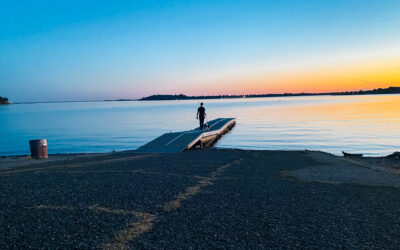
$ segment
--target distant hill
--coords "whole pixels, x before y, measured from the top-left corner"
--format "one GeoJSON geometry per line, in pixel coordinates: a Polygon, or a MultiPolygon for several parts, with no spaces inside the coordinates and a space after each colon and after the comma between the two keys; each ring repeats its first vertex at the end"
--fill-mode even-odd
{"type": "Polygon", "coordinates": [[[141,101],[167,100],[180,100],[203,99],[218,99],[225,98],[223,99],[234,98],[244,98],[271,97],[297,96],[303,96],[326,95],[359,95],[382,94],[400,94],[400,87],[390,87],[388,88],[381,88],[370,90],[362,91],[364,90],[356,91],[337,92],[319,93],[293,93],[271,94],[235,95],[223,95],[201,96],[187,96],[182,94],[176,95],[153,95],[139,99],[141,101]]]}
{"type": "Polygon", "coordinates": [[[381,88],[370,90],[362,91],[364,90],[356,91],[351,91],[341,92],[329,93],[327,94],[336,95],[361,95],[380,94],[399,94],[400,92],[400,87],[390,87],[386,88],[381,88]]]}
{"type": "Polygon", "coordinates": [[[4,97],[1,97],[0,95],[0,105],[5,104],[11,104],[8,102],[8,98],[4,97]]]}

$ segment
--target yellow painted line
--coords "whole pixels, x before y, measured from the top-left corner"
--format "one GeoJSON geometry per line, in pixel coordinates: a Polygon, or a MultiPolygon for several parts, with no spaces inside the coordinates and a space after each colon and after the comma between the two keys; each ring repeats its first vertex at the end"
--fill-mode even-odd
{"type": "MultiPolygon", "coordinates": [[[[143,175],[154,175],[171,176],[184,177],[200,179],[205,179],[210,177],[195,175],[188,175],[184,174],[168,173],[162,172],[146,171],[143,169],[136,169],[134,170],[123,170],[119,171],[105,170],[70,170],[54,171],[51,173],[62,173],[71,174],[92,173],[129,173],[143,175]]],[[[238,179],[240,178],[232,177],[222,177],[218,179],[238,179]]]]}
{"type": "Polygon", "coordinates": [[[282,170],[284,171],[280,171],[280,175],[282,179],[290,180],[294,180],[295,178],[292,176],[290,171],[288,170],[282,170]]]}
{"type": "MultiPolygon", "coordinates": [[[[156,215],[142,213],[135,216],[140,220],[134,223],[128,228],[120,232],[116,237],[114,242],[103,245],[103,249],[128,249],[127,244],[135,238],[151,229],[153,225],[153,221],[156,219],[156,215]]],[[[196,185],[187,188],[184,193],[178,194],[174,200],[170,202],[167,202],[164,206],[165,211],[170,211],[179,207],[180,207],[182,201],[187,200],[192,196],[200,192],[201,188],[207,186],[212,185],[215,180],[229,167],[241,161],[241,159],[231,163],[221,166],[211,173],[211,177],[200,177],[200,179],[196,185]]],[[[92,208],[94,210],[111,212],[108,209],[96,207],[92,208]]],[[[121,210],[112,210],[113,213],[118,213],[123,214],[127,212],[121,210]]]]}
{"type": "MultiPolygon", "coordinates": [[[[104,207],[102,207],[96,204],[87,208],[94,213],[109,213],[113,214],[126,216],[131,215],[135,216],[138,221],[133,223],[127,228],[123,230],[117,234],[114,241],[110,243],[107,243],[102,246],[103,249],[127,249],[126,244],[133,239],[141,234],[150,230],[153,226],[153,222],[156,218],[156,216],[152,214],[134,211],[128,211],[117,209],[111,209],[104,207]]],[[[56,210],[64,210],[71,211],[77,209],[73,207],[63,206],[41,205],[33,208],[39,209],[56,210]]]]}
{"type": "Polygon", "coordinates": [[[138,217],[142,217],[148,214],[140,212],[134,211],[129,211],[117,209],[109,209],[105,207],[102,207],[96,204],[97,205],[90,206],[89,209],[90,210],[97,213],[108,213],[122,215],[132,215],[138,217]]]}
{"type": "Polygon", "coordinates": [[[61,171],[52,171],[52,173],[62,173],[71,174],[88,173],[128,173],[131,171],[118,171],[100,170],[92,170],[94,171],[88,170],[63,170],[61,171]]]}
{"type": "Polygon", "coordinates": [[[133,215],[139,220],[133,223],[127,228],[118,233],[115,238],[114,242],[104,244],[102,248],[105,249],[127,249],[126,244],[141,234],[150,230],[153,226],[153,222],[156,218],[156,216],[152,214],[140,212],[132,211],[118,210],[114,210],[103,207],[97,205],[92,206],[88,208],[97,213],[109,213],[121,215],[133,215]]]}
{"type": "Polygon", "coordinates": [[[206,177],[200,178],[200,179],[196,185],[186,188],[185,192],[181,193],[176,196],[175,200],[165,203],[164,208],[167,212],[180,207],[181,206],[181,202],[189,199],[190,197],[195,195],[200,192],[201,188],[211,185],[218,179],[219,175],[221,175],[226,169],[234,164],[238,163],[242,160],[240,159],[230,163],[226,164],[222,166],[221,166],[211,173],[211,177],[206,177]]]}
{"type": "Polygon", "coordinates": [[[151,175],[155,175],[172,176],[177,176],[181,177],[183,176],[192,178],[196,178],[200,179],[207,178],[207,177],[195,175],[178,174],[172,173],[166,173],[160,172],[146,171],[143,169],[135,169],[137,170],[132,170],[131,173],[136,174],[151,175]]]}
{"type": "MultiPolygon", "coordinates": [[[[102,207],[96,204],[87,208],[94,213],[110,213],[125,216],[130,215],[135,216],[138,221],[134,222],[127,228],[121,231],[117,234],[112,242],[106,243],[101,247],[104,249],[128,249],[128,243],[142,234],[152,229],[154,220],[157,218],[156,215],[148,213],[133,211],[129,211],[117,209],[111,209],[104,207],[102,207]]],[[[165,203],[164,210],[168,212],[181,206],[181,202],[187,200],[201,191],[201,188],[214,184],[215,181],[219,179],[221,174],[229,167],[240,162],[243,159],[240,159],[219,167],[211,173],[211,177],[193,176],[199,179],[198,183],[196,185],[186,188],[185,192],[178,194],[173,201],[165,203]]],[[[73,210],[76,208],[64,206],[51,206],[41,205],[36,207],[38,209],[49,209],[54,210],[58,209],[73,210]]],[[[165,173],[150,172],[153,173],[161,174],[165,173]]]]}
{"type": "Polygon", "coordinates": [[[145,154],[147,155],[142,155],[112,159],[106,160],[92,161],[81,163],[52,166],[39,168],[30,168],[18,170],[6,171],[0,171],[0,175],[5,175],[18,173],[31,172],[46,170],[60,168],[69,168],[84,167],[107,163],[113,163],[132,160],[136,159],[140,159],[150,157],[156,155],[154,154],[145,154]]]}
{"type": "Polygon", "coordinates": [[[141,217],[137,219],[139,219],[138,221],[131,224],[131,226],[118,233],[116,237],[114,242],[104,244],[102,249],[128,249],[127,244],[129,242],[143,233],[144,233],[150,230],[153,226],[153,222],[156,218],[156,216],[151,214],[145,214],[141,217]]]}
{"type": "Polygon", "coordinates": [[[63,210],[72,211],[76,209],[74,207],[64,206],[60,206],[44,205],[43,204],[35,207],[36,209],[53,210],[63,210]]]}

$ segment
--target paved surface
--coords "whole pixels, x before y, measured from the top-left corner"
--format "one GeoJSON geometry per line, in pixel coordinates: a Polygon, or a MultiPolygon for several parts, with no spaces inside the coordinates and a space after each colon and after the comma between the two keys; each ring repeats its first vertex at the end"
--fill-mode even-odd
{"type": "Polygon", "coordinates": [[[214,248],[249,249],[262,249],[274,247],[325,248],[397,248],[400,244],[400,201],[399,188],[348,183],[334,184],[297,180],[290,174],[293,170],[322,165],[317,159],[312,158],[304,152],[221,150],[202,150],[176,154],[153,154],[141,155],[130,152],[17,168],[0,170],[0,248],[44,248],[165,249],[210,249],[214,248]]]}

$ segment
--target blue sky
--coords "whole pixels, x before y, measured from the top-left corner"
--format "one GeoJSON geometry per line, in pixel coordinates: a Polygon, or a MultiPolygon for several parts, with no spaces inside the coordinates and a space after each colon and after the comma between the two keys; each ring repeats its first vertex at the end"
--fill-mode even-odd
{"type": "MultiPolygon", "coordinates": [[[[374,59],[384,61],[396,62],[400,46],[400,1],[330,1],[326,0],[312,1],[204,1],[86,1],[1,1],[0,6],[0,94],[16,101],[77,100],[97,100],[117,98],[135,98],[158,93],[167,94],[183,93],[192,95],[209,94],[235,94],[239,92],[276,92],[310,90],[321,91],[313,81],[312,89],[304,79],[298,82],[293,81],[301,72],[317,76],[320,65],[362,64],[366,60],[374,59]]],[[[360,79],[366,82],[375,81],[377,85],[386,83],[375,79],[360,79]]],[[[330,74],[338,78],[343,71],[330,74]]],[[[396,84],[397,74],[389,80],[396,84]]],[[[347,86],[364,87],[349,83],[347,86]]],[[[321,87],[327,81],[320,81],[321,87]]]]}

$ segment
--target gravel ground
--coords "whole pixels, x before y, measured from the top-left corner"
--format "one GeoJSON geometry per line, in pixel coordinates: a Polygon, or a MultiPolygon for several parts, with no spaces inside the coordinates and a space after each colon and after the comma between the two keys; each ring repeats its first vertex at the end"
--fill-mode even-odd
{"type": "MultiPolygon", "coordinates": [[[[312,180],[304,181],[293,176],[293,172],[338,163],[328,157],[323,159],[311,156],[305,152],[225,150],[209,149],[176,154],[150,154],[144,155],[128,152],[51,162],[0,170],[0,248],[52,248],[70,248],[199,249],[229,248],[234,249],[297,248],[356,248],[397,249],[400,244],[400,201],[399,188],[372,184],[361,185],[351,181],[330,183],[312,180]]],[[[357,168],[362,167],[345,163],[357,168]]]]}
{"type": "Polygon", "coordinates": [[[19,167],[30,166],[47,163],[58,161],[62,161],[75,160],[78,158],[85,158],[86,160],[91,158],[96,157],[111,155],[113,153],[81,153],[79,154],[53,154],[49,155],[49,158],[45,159],[32,159],[30,155],[26,155],[4,156],[0,156],[0,169],[12,168],[19,167]]]}
{"type": "Polygon", "coordinates": [[[400,163],[399,165],[400,159],[398,158],[393,158],[389,156],[390,157],[367,157],[355,158],[349,159],[353,162],[354,162],[358,165],[359,165],[372,169],[382,171],[386,171],[390,173],[395,175],[400,176],[400,163]]]}
{"type": "Polygon", "coordinates": [[[400,188],[400,177],[395,175],[386,168],[383,167],[376,164],[370,164],[371,159],[364,159],[360,157],[350,158],[345,158],[326,153],[314,151],[306,153],[311,157],[321,163],[320,165],[290,171],[290,175],[298,180],[309,181],[315,181],[327,183],[352,183],[364,185],[372,185],[377,186],[379,185],[396,187],[400,188]]]}

